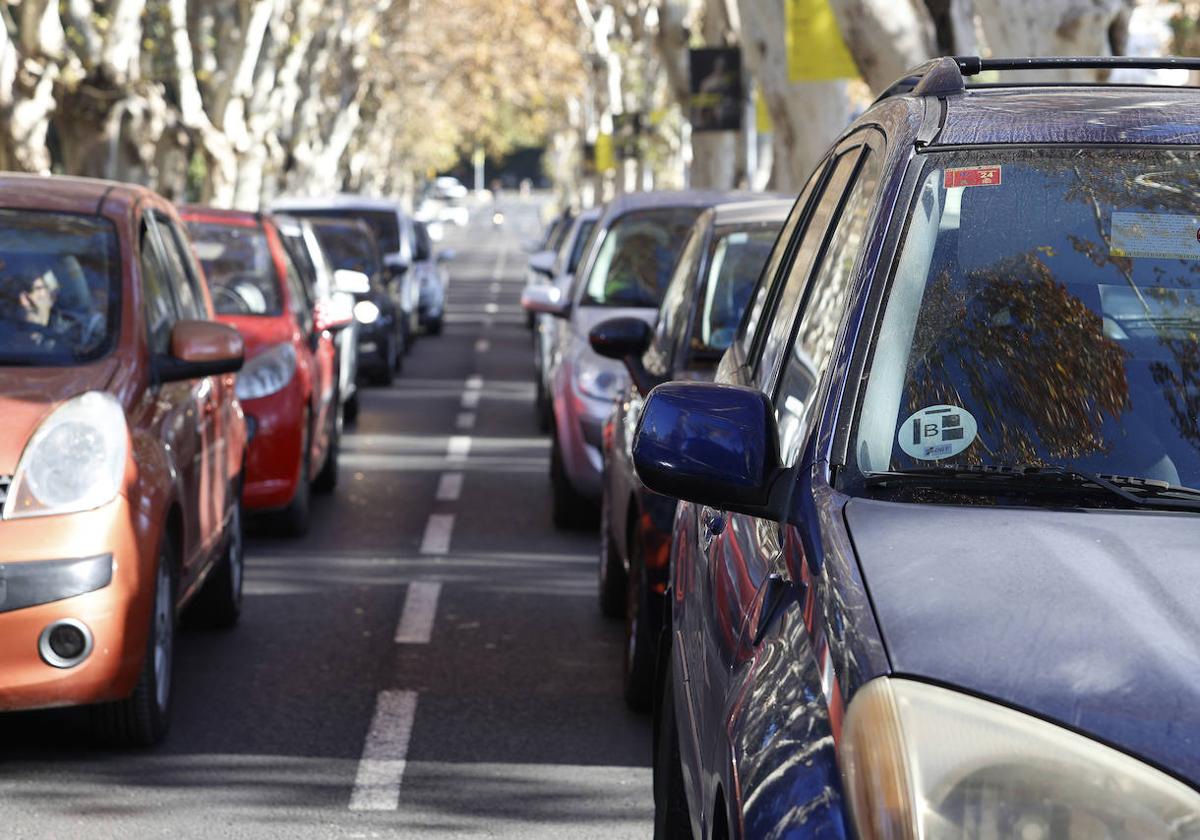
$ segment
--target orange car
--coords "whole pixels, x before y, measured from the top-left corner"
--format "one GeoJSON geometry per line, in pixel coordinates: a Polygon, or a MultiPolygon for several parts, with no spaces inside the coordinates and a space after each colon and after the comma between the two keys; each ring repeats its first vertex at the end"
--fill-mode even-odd
{"type": "Polygon", "coordinates": [[[247,427],[233,387],[244,353],[238,332],[216,322],[197,262],[171,204],[144,188],[92,180],[3,175],[0,179],[0,418],[0,711],[88,704],[98,737],[119,744],[151,744],[163,738],[169,722],[175,622],[185,604],[210,623],[233,624],[240,610],[243,557],[239,490],[247,427]]]}

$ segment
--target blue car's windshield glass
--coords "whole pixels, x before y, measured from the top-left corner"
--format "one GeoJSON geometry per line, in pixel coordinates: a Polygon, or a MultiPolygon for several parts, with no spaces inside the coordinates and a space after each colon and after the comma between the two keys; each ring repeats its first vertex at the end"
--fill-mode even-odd
{"type": "Polygon", "coordinates": [[[781,221],[774,223],[721,227],[717,229],[712,241],[705,281],[698,292],[689,348],[694,360],[716,360],[729,347],[753,290],[782,225],[781,221]]]}
{"type": "Polygon", "coordinates": [[[1095,473],[1147,478],[1200,487],[1200,162],[1196,153],[1170,150],[1061,150],[975,151],[929,155],[915,200],[872,355],[861,411],[851,437],[851,456],[863,473],[918,468],[943,463],[970,465],[1063,466],[1095,473]]]}
{"type": "Polygon", "coordinates": [[[620,218],[606,232],[590,271],[581,304],[617,307],[658,307],[689,231],[703,208],[668,208],[632,212],[620,218]]]}
{"type": "Polygon", "coordinates": [[[39,366],[71,365],[96,359],[110,350],[116,337],[120,297],[121,275],[116,233],[112,224],[102,218],[49,212],[0,210],[0,366],[26,365],[39,366]]]}

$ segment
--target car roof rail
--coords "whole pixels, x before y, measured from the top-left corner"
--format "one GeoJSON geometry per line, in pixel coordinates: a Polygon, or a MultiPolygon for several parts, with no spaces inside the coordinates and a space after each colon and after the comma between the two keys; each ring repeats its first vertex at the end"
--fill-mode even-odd
{"type": "Polygon", "coordinates": [[[944,96],[966,91],[966,78],[989,71],[1013,71],[1100,69],[1144,69],[1148,70],[1177,69],[1200,71],[1200,59],[1172,57],[1108,56],[1081,57],[1077,56],[984,59],[977,56],[953,56],[930,60],[911,70],[889,87],[877,98],[876,102],[895,96],[910,93],[920,96],[944,96]]]}

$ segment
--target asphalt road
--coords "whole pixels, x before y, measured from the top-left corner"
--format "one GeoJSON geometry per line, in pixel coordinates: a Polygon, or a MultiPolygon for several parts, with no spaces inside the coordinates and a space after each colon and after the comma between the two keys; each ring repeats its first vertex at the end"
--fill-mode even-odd
{"type": "Polygon", "coordinates": [[[555,532],[550,517],[547,440],[534,427],[530,338],[518,305],[525,260],[519,241],[537,232],[535,205],[504,201],[508,222],[498,229],[482,211],[466,230],[451,229],[442,247],[456,249],[444,335],[419,340],[394,387],[364,389],[360,419],[343,437],[340,485],[332,497],[316,498],[310,537],[292,542],[257,532],[250,541],[243,620],[232,632],[183,631],[178,640],[174,726],[165,743],[153,750],[122,752],[89,747],[76,714],[53,712],[0,716],[0,835],[6,838],[383,838],[396,837],[645,838],[651,834],[650,721],[626,711],[620,693],[621,628],[600,616],[596,601],[596,535],[555,532]]]}

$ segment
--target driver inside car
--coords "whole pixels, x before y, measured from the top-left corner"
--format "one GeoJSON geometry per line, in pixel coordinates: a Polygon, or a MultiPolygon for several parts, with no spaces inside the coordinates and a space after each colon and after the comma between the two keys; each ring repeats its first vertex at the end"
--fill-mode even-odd
{"type": "Polygon", "coordinates": [[[45,272],[26,279],[25,286],[17,298],[25,321],[42,326],[50,326],[55,303],[58,295],[58,284],[52,272],[45,272]]]}

